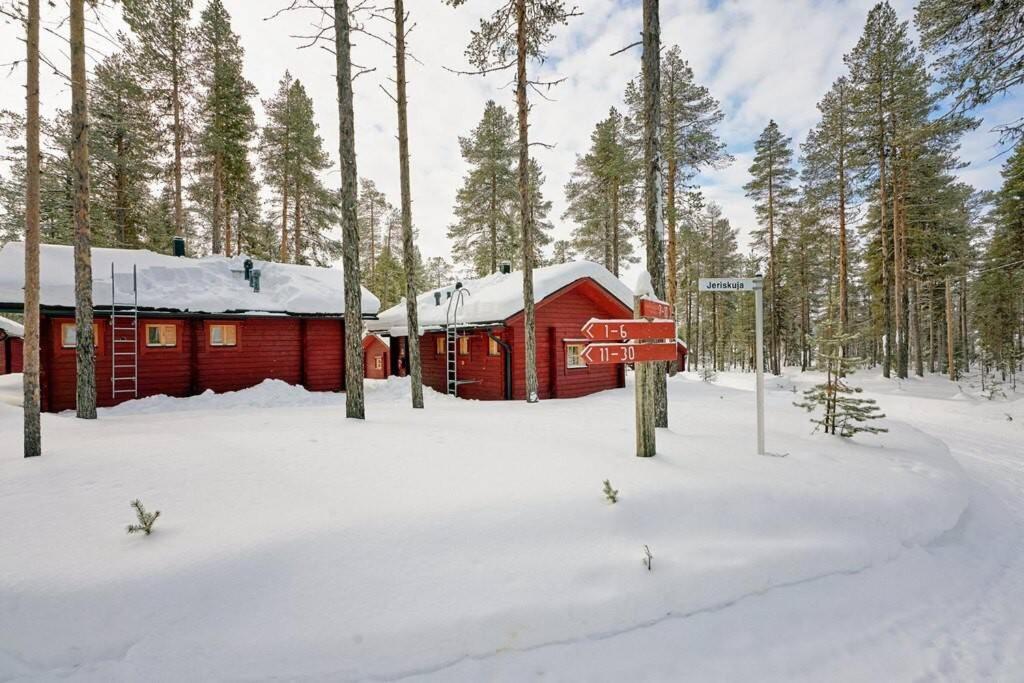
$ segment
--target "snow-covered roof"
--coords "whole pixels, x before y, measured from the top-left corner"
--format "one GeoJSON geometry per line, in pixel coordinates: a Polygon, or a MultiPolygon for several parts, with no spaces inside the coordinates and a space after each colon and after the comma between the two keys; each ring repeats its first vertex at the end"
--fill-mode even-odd
{"type": "Polygon", "coordinates": [[[4,332],[9,337],[24,337],[24,329],[22,325],[8,318],[0,316],[0,331],[4,332]]]}
{"type": "MultiPolygon", "coordinates": [[[[132,268],[137,267],[139,308],[187,312],[218,313],[340,315],[344,313],[343,274],[341,269],[255,261],[254,268],[261,271],[260,292],[254,292],[242,275],[245,255],[232,257],[210,256],[199,258],[174,257],[145,250],[92,248],[93,304],[99,307],[111,306],[111,267],[113,263],[119,304],[131,301],[132,268]]],[[[40,302],[43,307],[74,307],[74,264],[72,246],[42,244],[40,252],[40,302]]],[[[12,242],[0,247],[0,304],[19,305],[23,304],[24,266],[24,243],[12,242]]],[[[362,313],[373,315],[379,310],[379,300],[363,287],[362,292],[362,313]]]]}
{"type": "MultiPolygon", "coordinates": [[[[469,293],[462,297],[462,304],[458,311],[459,323],[479,324],[503,321],[523,311],[523,276],[520,270],[508,274],[496,273],[478,279],[462,281],[463,288],[469,293]]],[[[591,279],[631,309],[633,305],[633,291],[605,268],[597,263],[582,260],[538,268],[533,271],[534,295],[536,302],[581,279],[591,279]]],[[[424,293],[417,298],[418,321],[421,328],[434,328],[447,324],[448,292],[455,292],[455,283],[424,293]],[[441,294],[440,305],[436,304],[435,291],[441,294]]],[[[375,331],[382,331],[397,335],[406,335],[406,304],[402,302],[380,313],[377,320],[368,326],[375,331]]]]}

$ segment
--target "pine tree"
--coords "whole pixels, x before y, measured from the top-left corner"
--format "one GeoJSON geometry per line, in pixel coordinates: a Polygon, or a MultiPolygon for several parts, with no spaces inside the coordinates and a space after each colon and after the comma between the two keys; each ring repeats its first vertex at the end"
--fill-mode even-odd
{"type": "Polygon", "coordinates": [[[812,418],[812,422],[822,429],[824,433],[850,438],[861,432],[876,434],[889,430],[871,425],[871,421],[886,417],[878,411],[876,400],[858,397],[863,390],[859,387],[852,387],[846,378],[861,359],[845,356],[843,351],[850,343],[855,335],[841,332],[839,323],[831,316],[825,321],[819,341],[818,359],[825,367],[826,378],[824,382],[805,391],[803,400],[794,404],[810,412],[818,408],[822,410],[821,416],[812,418]]]}
{"type": "Polygon", "coordinates": [[[124,19],[138,40],[132,46],[132,60],[142,68],[142,76],[160,104],[160,116],[165,120],[172,147],[171,177],[173,186],[173,215],[176,235],[189,237],[183,197],[184,153],[190,137],[186,104],[192,78],[189,67],[194,31],[189,24],[193,0],[123,0],[124,19]]]}
{"type": "MultiPolygon", "coordinates": [[[[969,110],[990,102],[994,97],[1020,86],[1024,79],[1024,62],[1019,58],[1024,45],[1024,15],[1019,1],[967,2],[960,0],[919,0],[916,7],[916,22],[923,47],[937,55],[937,64],[943,75],[944,94],[953,96],[953,111],[969,110]]],[[[998,127],[1005,137],[1020,138],[1024,133],[1024,116],[1002,123],[998,127]]]]}
{"type": "Polygon", "coordinates": [[[202,12],[195,36],[194,72],[201,89],[197,114],[203,123],[197,137],[198,167],[209,203],[207,221],[211,252],[231,254],[232,246],[231,231],[232,203],[238,199],[229,195],[229,188],[238,191],[239,176],[245,173],[250,141],[255,131],[254,112],[248,100],[255,95],[255,88],[243,75],[244,51],[237,35],[232,31],[230,17],[221,0],[211,0],[202,12]]]}
{"type": "Polygon", "coordinates": [[[518,201],[518,187],[516,183],[515,120],[505,109],[491,100],[486,103],[481,120],[468,136],[459,138],[461,155],[469,167],[456,196],[456,203],[453,211],[456,221],[448,228],[448,238],[453,241],[452,253],[455,261],[472,268],[479,277],[496,271],[501,261],[513,261],[515,254],[514,245],[518,243],[514,208],[518,201]]]}
{"type": "MultiPolygon", "coordinates": [[[[115,53],[96,65],[90,85],[90,112],[92,121],[90,134],[94,232],[98,243],[125,248],[137,248],[146,238],[146,224],[153,207],[151,187],[158,179],[161,170],[157,162],[160,153],[159,126],[150,95],[136,73],[136,66],[122,53],[115,53]]],[[[171,245],[169,238],[159,251],[170,251],[171,245]]]]}
{"type": "Polygon", "coordinates": [[[388,200],[384,192],[379,190],[373,179],[361,178],[358,205],[361,267],[364,286],[373,289],[377,278],[377,263],[383,249],[390,221],[394,214],[395,208],[388,200]]]}
{"type": "Polygon", "coordinates": [[[625,138],[623,115],[611,107],[608,117],[596,125],[591,137],[591,147],[585,155],[577,156],[575,169],[565,188],[567,208],[562,217],[572,219],[577,225],[572,234],[572,248],[590,260],[600,262],[617,277],[622,266],[640,261],[633,253],[631,238],[637,231],[636,211],[640,203],[636,190],[639,167],[633,148],[625,138]]]}
{"type": "MultiPolygon", "coordinates": [[[[532,403],[539,400],[536,361],[536,338],[533,287],[533,268],[535,257],[534,237],[537,208],[531,201],[539,191],[529,153],[527,88],[530,83],[527,76],[527,62],[531,59],[542,61],[544,57],[543,49],[553,38],[553,28],[564,23],[577,12],[566,7],[564,0],[505,0],[489,18],[481,20],[479,30],[473,32],[466,53],[468,60],[480,73],[515,68],[518,138],[518,163],[517,167],[523,284],[525,342],[525,375],[526,401],[532,403]]],[[[457,8],[468,0],[445,0],[450,5],[457,8]]]]}
{"type": "Polygon", "coordinates": [[[769,363],[771,372],[777,375],[781,373],[780,325],[781,321],[779,268],[776,245],[780,219],[790,208],[796,191],[791,184],[797,173],[792,167],[792,155],[791,138],[784,136],[772,119],[754,144],[755,157],[749,170],[753,179],[744,187],[748,196],[754,200],[755,211],[762,228],[755,233],[755,238],[768,261],[767,265],[769,338],[769,363]]]}

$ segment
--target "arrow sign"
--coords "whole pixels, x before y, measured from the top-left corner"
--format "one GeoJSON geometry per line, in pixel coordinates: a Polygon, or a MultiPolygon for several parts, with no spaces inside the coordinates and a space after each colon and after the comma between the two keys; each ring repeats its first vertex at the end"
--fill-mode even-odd
{"type": "Polygon", "coordinates": [[[583,335],[588,339],[596,341],[616,341],[658,339],[670,339],[675,337],[675,323],[671,320],[655,320],[651,321],[632,319],[615,319],[609,320],[592,318],[582,328],[583,335]]]}
{"type": "Polygon", "coordinates": [[[677,349],[676,343],[670,342],[668,343],[636,344],[626,343],[602,343],[588,344],[581,355],[582,360],[589,365],[619,364],[626,363],[662,361],[670,361],[676,359],[677,349]]]}
{"type": "MultiPolygon", "coordinates": [[[[644,298],[640,300],[640,317],[651,318],[668,319],[672,318],[671,306],[666,302],[644,298]]],[[[668,335],[673,337],[675,333],[668,335]]]]}
{"type": "Polygon", "coordinates": [[[752,278],[699,278],[699,291],[710,292],[727,292],[752,291],[760,285],[760,281],[752,278]]]}

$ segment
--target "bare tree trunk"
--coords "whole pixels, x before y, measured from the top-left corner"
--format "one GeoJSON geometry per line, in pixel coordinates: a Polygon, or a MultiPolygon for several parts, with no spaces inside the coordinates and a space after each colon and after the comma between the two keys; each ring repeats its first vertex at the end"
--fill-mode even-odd
{"type": "Polygon", "coordinates": [[[74,197],[74,254],[75,268],[77,391],[77,417],[85,419],[96,419],[95,344],[93,328],[91,241],[89,218],[89,171],[88,142],[89,132],[87,104],[84,25],[84,0],[70,0],[71,85],[72,95],[71,116],[72,122],[74,197]]]}
{"type": "Polygon", "coordinates": [[[950,276],[947,275],[945,279],[945,306],[946,328],[946,344],[947,368],[950,379],[955,381],[957,377],[954,355],[954,328],[953,311],[952,282],[950,276]]]}
{"type": "Polygon", "coordinates": [[[670,151],[670,157],[668,161],[668,174],[666,190],[667,219],[667,259],[666,263],[667,287],[667,300],[671,307],[674,319],[677,315],[677,302],[678,292],[677,263],[678,258],[677,245],[677,214],[675,204],[675,187],[678,170],[674,152],[670,151]]]}
{"type": "Polygon", "coordinates": [[[211,228],[212,250],[213,254],[221,254],[222,250],[221,226],[223,207],[223,191],[222,168],[222,160],[219,153],[215,155],[213,173],[213,200],[211,228]]]}
{"type": "Polygon", "coordinates": [[[346,417],[363,419],[365,415],[363,373],[361,298],[358,225],[357,218],[357,178],[354,131],[353,97],[351,75],[350,34],[348,0],[334,0],[334,14],[336,69],[339,113],[339,154],[341,177],[341,223],[342,227],[345,311],[345,353],[346,417]]]}
{"type": "MultiPolygon", "coordinates": [[[[845,132],[845,118],[841,118],[839,148],[838,162],[839,200],[838,210],[839,228],[839,252],[838,257],[839,281],[838,285],[840,332],[842,334],[848,331],[849,322],[848,317],[848,244],[846,218],[846,170],[845,147],[846,143],[845,132]]],[[[845,109],[845,86],[841,85],[839,91],[841,116],[845,109]]],[[[845,343],[841,349],[841,355],[846,355],[845,343]]]]}
{"type": "Polygon", "coordinates": [[[301,192],[297,182],[294,199],[295,211],[294,220],[292,229],[294,245],[293,259],[295,263],[302,263],[302,225],[301,192]]]}
{"type": "Polygon", "coordinates": [[[497,260],[497,186],[496,173],[492,170],[490,181],[490,201],[489,224],[490,248],[490,273],[494,273],[498,271],[497,260]]]}
{"type": "Polygon", "coordinates": [[[176,24],[172,24],[172,50],[171,54],[172,88],[171,92],[173,116],[174,158],[173,167],[174,189],[174,213],[175,229],[178,236],[185,237],[185,231],[182,192],[182,159],[183,153],[182,106],[180,94],[180,61],[181,57],[178,52],[179,45],[176,24]]]}
{"type": "Polygon", "coordinates": [[[528,128],[527,75],[526,66],[527,56],[527,15],[526,0],[515,0],[515,7],[517,27],[517,65],[516,92],[519,138],[519,170],[520,214],[522,232],[523,286],[525,340],[525,385],[527,402],[534,403],[539,400],[539,394],[536,364],[536,340],[533,280],[533,220],[529,156],[528,128]]]}
{"type": "Polygon", "coordinates": [[[225,199],[224,216],[224,236],[225,254],[228,258],[232,256],[233,244],[233,239],[231,217],[231,211],[232,209],[230,199],[225,199]]]}
{"type": "MultiPolygon", "coordinates": [[[[654,385],[649,375],[657,371],[657,366],[653,363],[639,362],[634,364],[635,381],[636,457],[653,457],[656,453],[656,412],[654,403],[655,397],[652,391],[654,385]]],[[[634,296],[634,318],[640,318],[641,296],[634,296]]]]}
{"type": "Polygon", "coordinates": [[[921,324],[922,309],[920,280],[915,279],[912,291],[913,295],[912,309],[912,324],[911,329],[914,339],[915,373],[919,378],[924,376],[922,331],[921,324]]]}
{"type": "MultiPolygon", "coordinates": [[[[660,33],[659,0],[643,0],[643,43],[642,70],[644,85],[644,108],[645,224],[647,259],[647,269],[650,274],[655,295],[662,300],[666,298],[665,264],[664,252],[665,244],[665,228],[663,206],[664,180],[661,167],[660,114],[661,89],[660,82],[660,33]]],[[[654,397],[656,427],[668,427],[666,362],[651,363],[652,371],[650,380],[653,384],[651,390],[654,397]]]]}
{"type": "Polygon", "coordinates": [[[282,203],[281,232],[281,238],[279,250],[279,260],[283,263],[287,263],[288,259],[288,246],[289,240],[288,225],[289,203],[289,187],[287,177],[283,184],[282,203]]]}
{"type": "Polygon", "coordinates": [[[40,23],[39,0],[28,0],[27,33],[26,133],[26,212],[25,267],[23,369],[24,457],[41,456],[40,393],[40,323],[39,300],[40,186],[39,48],[39,29],[40,23]]]}
{"type": "Polygon", "coordinates": [[[403,263],[405,272],[407,328],[407,355],[411,385],[412,408],[423,408],[423,397],[418,329],[418,318],[415,264],[415,249],[413,233],[411,199],[411,182],[410,178],[406,80],[406,38],[404,0],[395,0],[396,84],[399,146],[403,263]]]}

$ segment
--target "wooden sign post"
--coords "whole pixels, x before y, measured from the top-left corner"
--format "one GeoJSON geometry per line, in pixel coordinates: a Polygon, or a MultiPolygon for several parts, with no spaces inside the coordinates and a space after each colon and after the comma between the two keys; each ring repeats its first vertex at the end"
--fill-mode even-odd
{"type": "Polygon", "coordinates": [[[584,336],[595,343],[588,344],[581,354],[582,360],[589,365],[622,364],[633,363],[635,368],[636,412],[636,452],[638,457],[651,457],[656,453],[655,402],[650,373],[656,372],[658,368],[650,363],[670,361],[677,357],[676,324],[670,319],[671,309],[668,303],[638,296],[634,300],[634,318],[618,320],[591,319],[581,328],[584,336]]]}

